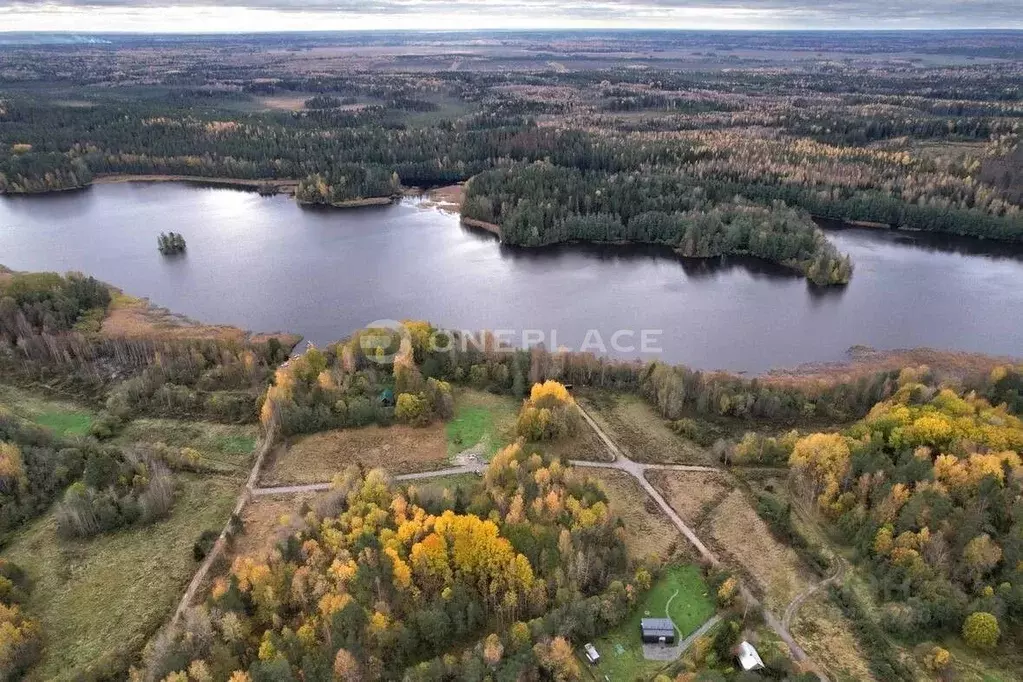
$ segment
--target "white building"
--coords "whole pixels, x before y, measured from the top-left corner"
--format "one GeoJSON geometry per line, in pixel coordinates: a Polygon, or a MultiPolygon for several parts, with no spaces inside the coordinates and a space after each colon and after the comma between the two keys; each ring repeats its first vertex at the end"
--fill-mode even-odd
{"type": "Polygon", "coordinates": [[[737,654],[737,658],[741,667],[745,671],[750,671],[762,669],[765,667],[761,658],[755,648],[748,641],[743,641],[738,647],[737,654]]]}

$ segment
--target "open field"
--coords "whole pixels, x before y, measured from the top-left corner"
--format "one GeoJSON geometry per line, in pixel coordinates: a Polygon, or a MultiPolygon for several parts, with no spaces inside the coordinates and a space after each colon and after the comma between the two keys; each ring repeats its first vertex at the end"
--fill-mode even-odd
{"type": "Polygon", "coordinates": [[[666,422],[646,401],[636,395],[588,392],[580,400],[593,418],[622,449],[631,460],[647,463],[695,464],[713,464],[709,454],[702,448],[678,436],[669,429],[666,422]]]}
{"type": "Polygon", "coordinates": [[[827,591],[822,590],[804,603],[792,625],[792,634],[813,660],[819,662],[836,682],[856,682],[875,679],[870,672],[865,655],[853,634],[852,625],[842,612],[840,608],[829,600],[827,591]]]}
{"type": "Polygon", "coordinates": [[[879,372],[926,365],[940,376],[953,381],[961,381],[968,378],[988,375],[995,366],[1014,363],[1015,359],[974,353],[923,348],[884,351],[858,346],[850,349],[848,361],[831,363],[812,363],[789,369],[771,371],[761,377],[765,384],[800,386],[816,385],[829,386],[852,381],[879,372]]]}
{"type": "Polygon", "coordinates": [[[455,398],[455,411],[452,420],[447,423],[445,428],[448,444],[448,456],[452,457],[468,449],[479,447],[479,452],[487,461],[499,450],[514,441],[517,416],[519,405],[518,401],[508,396],[501,396],[469,389],[457,391],[455,398]]]}
{"type": "Polygon", "coordinates": [[[256,446],[259,430],[256,425],[231,425],[192,421],[142,418],[129,422],[113,442],[120,445],[142,442],[147,443],[162,443],[174,447],[188,447],[199,451],[202,456],[199,462],[200,467],[221,473],[247,475],[250,465],[250,457],[256,446]]]}
{"type": "Polygon", "coordinates": [[[774,539],[766,524],[757,514],[741,490],[733,490],[714,510],[706,525],[709,531],[704,534],[723,554],[729,564],[735,565],[752,578],[754,585],[764,596],[765,607],[777,613],[783,612],[786,607],[798,593],[810,586],[812,580],[795,551],[774,539]]]}
{"type": "Polygon", "coordinates": [[[88,434],[96,413],[73,403],[46,398],[34,393],[10,386],[0,384],[0,408],[26,420],[53,431],[57,436],[82,436],[88,434]]]}
{"type": "Polygon", "coordinates": [[[42,660],[33,670],[29,680],[68,680],[122,674],[149,637],[169,616],[196,567],[191,548],[203,530],[219,530],[229,517],[238,491],[237,480],[222,477],[177,475],[181,491],[169,518],[147,527],[100,536],[87,541],[64,541],[57,537],[52,513],[36,520],[15,536],[1,555],[23,568],[34,586],[25,610],[40,621],[46,643],[42,660]]]}
{"type": "Polygon", "coordinates": [[[605,445],[591,428],[587,425],[583,424],[575,435],[561,439],[555,442],[529,443],[528,447],[564,461],[574,460],[593,461],[610,461],[611,457],[605,445]]]}
{"type": "Polygon", "coordinates": [[[620,517],[624,525],[624,541],[631,559],[641,559],[651,556],[667,559],[674,550],[688,551],[690,544],[683,542],[677,529],[665,515],[652,501],[632,476],[624,472],[606,469],[587,469],[586,474],[602,482],[610,500],[611,511],[620,517]]]}
{"type": "Polygon", "coordinates": [[[696,630],[715,613],[714,601],[698,567],[690,565],[669,567],[645,595],[643,600],[620,626],[593,643],[602,657],[594,669],[599,679],[606,674],[613,682],[622,682],[649,678],[666,665],[665,661],[648,661],[644,659],[640,634],[640,620],[645,617],[671,617],[679,633],[680,640],[696,630]]]}
{"type": "Polygon", "coordinates": [[[653,471],[648,474],[651,482],[665,497],[674,510],[688,523],[695,525],[702,539],[711,544],[725,563],[739,570],[750,579],[752,588],[764,596],[765,607],[780,614],[797,594],[811,585],[815,580],[793,549],[776,540],[742,491],[734,487],[724,474],[706,474],[666,471],[653,471]]]}
{"type": "Polygon", "coordinates": [[[960,638],[951,638],[937,643],[949,651],[953,658],[952,667],[955,680],[962,682],[1018,682],[1023,679],[1023,656],[1018,638],[1013,641],[1003,636],[1003,640],[995,652],[980,654],[964,645],[960,638]]]}
{"type": "Polygon", "coordinates": [[[448,461],[448,442],[444,423],[435,423],[423,428],[398,425],[388,427],[370,426],[358,429],[334,430],[298,438],[283,448],[279,448],[273,461],[268,464],[261,482],[264,486],[283,485],[297,485],[327,482],[353,464],[366,469],[383,468],[394,474],[420,472],[444,468],[448,461]]]}
{"type": "Polygon", "coordinates": [[[264,557],[274,548],[280,533],[289,520],[299,514],[304,504],[314,504],[317,494],[302,494],[277,497],[254,497],[246,506],[242,514],[243,531],[232,538],[231,553],[236,556],[245,556],[264,557]]]}

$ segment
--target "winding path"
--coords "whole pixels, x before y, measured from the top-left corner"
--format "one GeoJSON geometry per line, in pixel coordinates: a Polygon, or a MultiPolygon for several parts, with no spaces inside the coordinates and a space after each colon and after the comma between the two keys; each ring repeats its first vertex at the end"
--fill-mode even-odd
{"type": "Polygon", "coordinates": [[[805,601],[823,587],[827,585],[839,583],[844,576],[846,564],[840,557],[837,561],[837,566],[835,574],[805,589],[790,602],[785,611],[782,618],[782,625],[787,631],[791,626],[791,622],[795,617],[805,601]]]}

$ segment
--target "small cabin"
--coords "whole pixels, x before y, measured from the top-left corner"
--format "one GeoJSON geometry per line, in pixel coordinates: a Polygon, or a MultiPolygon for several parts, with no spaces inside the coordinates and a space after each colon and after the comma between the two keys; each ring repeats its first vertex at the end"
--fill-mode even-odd
{"type": "Polygon", "coordinates": [[[643,618],[641,621],[641,628],[642,642],[647,643],[674,644],[676,640],[676,631],[672,620],[667,618],[643,618]]]}
{"type": "Polygon", "coordinates": [[[395,399],[393,390],[389,388],[385,388],[380,394],[378,399],[380,404],[385,407],[391,407],[395,406],[395,399]]]}
{"type": "Polygon", "coordinates": [[[584,646],[584,650],[587,660],[592,664],[596,664],[600,660],[600,656],[595,648],[592,643],[586,643],[584,646]]]}
{"type": "Polygon", "coordinates": [[[762,669],[765,667],[761,658],[755,648],[748,641],[744,641],[737,647],[736,656],[738,661],[743,671],[753,671],[762,669]]]}

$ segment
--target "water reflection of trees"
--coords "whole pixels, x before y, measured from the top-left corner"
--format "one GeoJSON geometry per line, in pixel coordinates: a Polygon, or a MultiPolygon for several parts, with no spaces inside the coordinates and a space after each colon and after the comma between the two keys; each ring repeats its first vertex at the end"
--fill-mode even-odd
{"type": "Polygon", "coordinates": [[[808,299],[812,307],[817,307],[825,304],[839,301],[845,294],[850,285],[826,286],[819,286],[807,280],[807,287],[808,299]]]}
{"type": "MultiPolygon", "coordinates": [[[[904,231],[879,228],[867,228],[844,224],[839,222],[817,219],[816,222],[831,236],[840,237],[847,236],[859,242],[878,243],[898,247],[913,248],[932,253],[938,253],[985,257],[998,260],[1005,259],[1023,261],[1023,245],[1006,242],[1001,242],[973,237],[911,231],[904,231]]],[[[843,250],[842,243],[837,243],[838,249],[843,250]]]]}
{"type": "MultiPolygon", "coordinates": [[[[670,247],[645,244],[620,244],[567,243],[535,248],[500,245],[501,257],[513,260],[534,263],[549,263],[553,265],[580,257],[591,258],[604,263],[622,263],[631,264],[672,262],[679,265],[687,277],[697,280],[709,280],[740,269],[757,278],[780,280],[802,279],[803,275],[798,272],[773,263],[752,257],[736,256],[726,256],[706,258],[683,257],[674,252],[670,247]]],[[[496,236],[485,231],[462,227],[470,234],[481,241],[496,241],[496,236]]]]}

